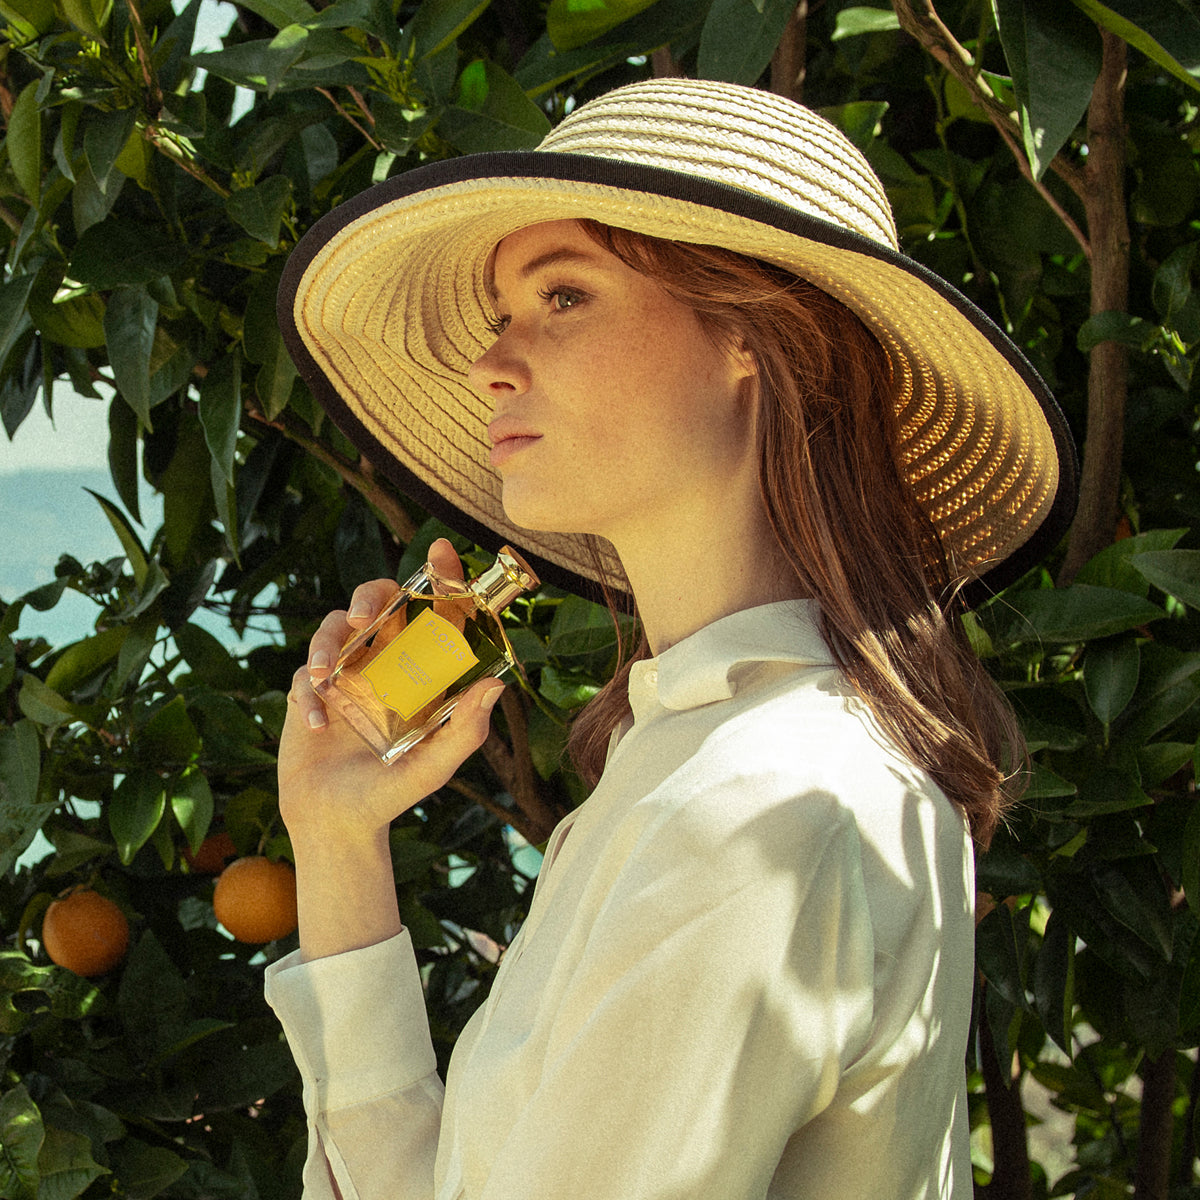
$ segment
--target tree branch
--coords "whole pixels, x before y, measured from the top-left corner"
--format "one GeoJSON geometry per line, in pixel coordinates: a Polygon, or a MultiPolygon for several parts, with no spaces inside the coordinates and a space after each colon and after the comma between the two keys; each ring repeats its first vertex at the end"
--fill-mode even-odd
{"type": "MultiPolygon", "coordinates": [[[[1127,310],[1130,266],[1130,240],[1125,193],[1126,137],[1124,107],[1127,49],[1123,39],[1102,29],[1103,59],[1088,111],[1088,148],[1084,202],[1092,253],[1090,313],[1127,310]]],[[[1083,564],[1112,542],[1117,517],[1128,379],[1128,348],[1108,340],[1091,349],[1089,364],[1087,424],[1077,512],[1058,583],[1069,583],[1083,564]]]]}
{"type": "Polygon", "coordinates": [[[270,421],[257,409],[248,409],[248,416],[261,424],[274,429],[335,470],[344,481],[356,490],[379,512],[390,531],[405,545],[415,536],[417,527],[397,498],[377,482],[373,466],[365,459],[361,459],[359,464],[351,464],[314,438],[302,432],[297,422],[286,411],[270,421]]]}
{"type": "Polygon", "coordinates": [[[348,112],[328,89],[323,87],[315,87],[315,91],[326,98],[333,106],[336,112],[358,131],[376,151],[383,150],[382,144],[348,112]]]}
{"type": "Polygon", "coordinates": [[[992,1133],[994,1167],[991,1182],[985,1186],[976,1188],[976,1196],[983,1200],[1032,1200],[1032,1190],[1025,1115],[1018,1077],[999,1062],[986,1013],[986,1005],[981,1003],[979,1023],[980,1064],[985,1084],[985,1097],[992,1133]]]}
{"type": "Polygon", "coordinates": [[[485,757],[522,814],[523,824],[515,827],[532,845],[545,841],[563,815],[543,797],[539,778],[533,766],[528,737],[528,726],[524,704],[519,693],[507,689],[501,697],[501,709],[505,717],[512,745],[508,746],[493,728],[482,748],[485,757]]]}
{"type": "Polygon", "coordinates": [[[1173,1126],[1172,1108],[1176,1089],[1175,1049],[1169,1047],[1156,1059],[1146,1059],[1142,1071],[1143,1084],[1139,1122],[1139,1137],[1134,1192],[1134,1200],[1168,1200],[1173,1126]]]}
{"type": "MultiPolygon", "coordinates": [[[[1072,235],[1089,259],[1092,252],[1088,237],[1044,184],[1035,178],[1020,140],[1016,114],[995,95],[970,54],[943,23],[934,6],[933,0],[892,0],[894,9],[902,27],[964,86],[975,103],[980,107],[1004,140],[1024,178],[1030,183],[1072,235]]],[[[1084,186],[1083,173],[1059,153],[1050,166],[1080,196],[1084,186]]]]}
{"type": "Polygon", "coordinates": [[[779,44],[771,60],[770,75],[770,91],[800,103],[803,99],[806,65],[807,25],[809,6],[808,0],[800,0],[789,20],[779,44]]]}

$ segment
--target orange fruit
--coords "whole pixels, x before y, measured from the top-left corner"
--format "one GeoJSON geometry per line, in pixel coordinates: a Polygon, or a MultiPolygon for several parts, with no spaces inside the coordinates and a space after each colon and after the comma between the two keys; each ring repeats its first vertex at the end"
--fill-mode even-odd
{"type": "Polygon", "coordinates": [[[264,943],[286,936],[295,930],[298,924],[295,874],[289,863],[282,861],[272,861],[264,856],[248,856],[231,862],[219,876],[214,890],[213,904],[217,919],[234,938],[245,943],[264,943]]]}
{"type": "Polygon", "coordinates": [[[52,902],[47,909],[43,920],[42,941],[44,949],[53,962],[81,976],[92,976],[108,972],[124,958],[129,946],[130,932],[127,918],[114,902],[91,889],[81,888],[52,902]]]}
{"type": "Polygon", "coordinates": [[[183,852],[185,858],[194,873],[215,875],[222,871],[227,860],[236,856],[237,850],[232,838],[225,830],[205,838],[198,849],[193,855],[186,847],[183,852]]]}

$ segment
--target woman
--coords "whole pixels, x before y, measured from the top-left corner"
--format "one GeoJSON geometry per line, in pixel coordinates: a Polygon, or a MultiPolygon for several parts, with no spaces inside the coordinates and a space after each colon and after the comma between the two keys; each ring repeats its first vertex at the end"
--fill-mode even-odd
{"type": "MultiPolygon", "coordinates": [[[[1045,388],[1005,337],[951,289],[899,254],[883,191],[859,152],[815,115],[761,91],[669,79],[625,87],[578,109],[532,154],[475,156],[414,171],[357,198],[317,225],[290,261],[280,300],[290,348],[310,385],[350,437],[407,491],[478,541],[513,540],[553,582],[601,581],[634,596],[644,636],[641,648],[575,725],[571,749],[595,791],[551,836],[528,920],[504,958],[489,998],[459,1039],[444,1089],[437,1079],[413,952],[397,916],[387,845],[388,822],[438,788],[483,739],[501,684],[478,683],[438,735],[385,770],[313,694],[347,635],[366,624],[396,589],[389,580],[366,584],[324,622],[294,683],[280,762],[281,804],[296,855],[302,947],[270,970],[268,990],[301,1067],[311,1127],[306,1196],[571,1199],[965,1197],[972,1192],[963,1065],[973,981],[971,834],[985,844],[999,818],[1017,739],[1008,712],[970,653],[955,617],[958,594],[1013,577],[1062,534],[1073,502],[1074,461],[1064,424],[1045,388]]],[[[430,553],[445,571],[456,566],[444,541],[430,553]]]]}

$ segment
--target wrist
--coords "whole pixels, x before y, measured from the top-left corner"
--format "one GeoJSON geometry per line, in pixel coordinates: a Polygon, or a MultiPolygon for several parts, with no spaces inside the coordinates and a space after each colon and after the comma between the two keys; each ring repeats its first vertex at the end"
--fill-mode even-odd
{"type": "Polygon", "coordinates": [[[307,961],[383,942],[401,930],[387,832],[386,828],[345,837],[293,835],[292,845],[297,875],[297,892],[301,956],[307,961]]]}

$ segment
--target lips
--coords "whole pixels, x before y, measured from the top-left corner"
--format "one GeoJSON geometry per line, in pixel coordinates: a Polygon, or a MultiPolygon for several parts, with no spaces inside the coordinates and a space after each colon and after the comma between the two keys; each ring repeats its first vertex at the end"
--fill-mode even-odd
{"type": "Polygon", "coordinates": [[[517,453],[538,441],[543,436],[517,417],[502,415],[494,419],[488,426],[487,433],[492,445],[490,459],[492,467],[499,467],[517,453]]]}

